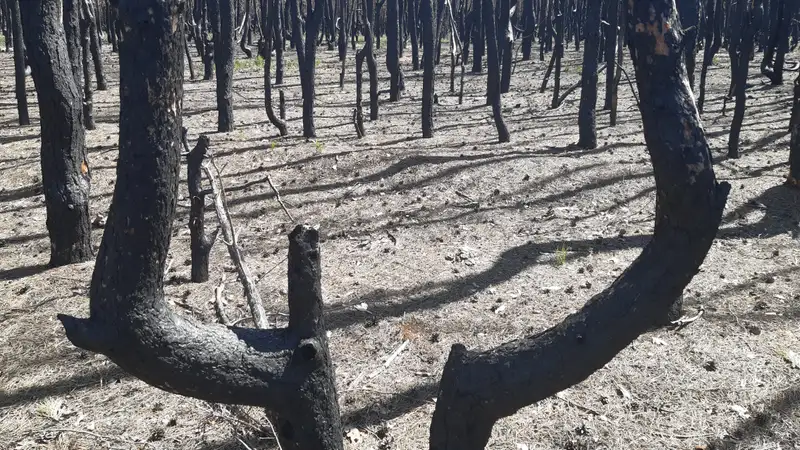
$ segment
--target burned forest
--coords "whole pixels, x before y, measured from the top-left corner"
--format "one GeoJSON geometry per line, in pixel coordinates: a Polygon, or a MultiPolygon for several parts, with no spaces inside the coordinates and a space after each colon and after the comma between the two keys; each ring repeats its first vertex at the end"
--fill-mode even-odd
{"type": "Polygon", "coordinates": [[[799,0],[0,0],[0,365],[0,449],[413,450],[792,449],[800,443],[800,20],[799,0]]]}

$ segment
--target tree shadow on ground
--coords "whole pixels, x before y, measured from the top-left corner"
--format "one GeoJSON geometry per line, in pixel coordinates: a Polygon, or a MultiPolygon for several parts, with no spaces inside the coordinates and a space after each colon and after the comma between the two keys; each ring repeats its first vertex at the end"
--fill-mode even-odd
{"type": "Polygon", "coordinates": [[[36,402],[47,397],[71,393],[94,386],[104,382],[109,379],[120,380],[130,376],[116,365],[111,365],[89,373],[76,375],[58,380],[48,384],[4,392],[0,397],[0,408],[8,407],[20,404],[36,402]]]}

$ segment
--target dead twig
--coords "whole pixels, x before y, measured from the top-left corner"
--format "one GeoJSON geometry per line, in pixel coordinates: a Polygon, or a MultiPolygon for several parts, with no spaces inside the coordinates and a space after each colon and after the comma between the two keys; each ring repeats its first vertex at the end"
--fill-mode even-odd
{"type": "Polygon", "coordinates": [[[694,322],[704,315],[705,309],[701,306],[698,312],[695,316],[689,317],[684,316],[674,321],[670,321],[670,325],[675,326],[677,331],[694,322]]]}
{"type": "Polygon", "coordinates": [[[270,175],[267,175],[267,181],[269,185],[274,193],[278,202],[289,219],[293,224],[295,221],[293,217],[288,210],[285,205],[281,197],[279,192],[273,183],[271,179],[270,175]]]}
{"type": "Polygon", "coordinates": [[[389,367],[392,363],[407,347],[411,340],[406,339],[398,348],[394,350],[386,360],[382,366],[373,372],[367,377],[374,378],[384,370],[389,367]]]}
{"type": "Polygon", "coordinates": [[[229,326],[231,323],[224,310],[223,299],[223,295],[225,287],[225,279],[224,274],[220,283],[214,290],[214,305],[215,311],[219,321],[224,325],[229,326]]]}

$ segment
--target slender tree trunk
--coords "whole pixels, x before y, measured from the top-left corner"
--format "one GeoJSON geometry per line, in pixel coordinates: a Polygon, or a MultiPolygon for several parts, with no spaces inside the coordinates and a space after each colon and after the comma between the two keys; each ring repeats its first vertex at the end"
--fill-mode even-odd
{"type": "Polygon", "coordinates": [[[377,68],[377,63],[374,52],[373,41],[373,32],[372,21],[374,0],[364,0],[365,7],[364,10],[365,18],[364,16],[365,42],[366,58],[367,66],[370,78],[370,120],[374,121],[378,120],[379,114],[379,98],[377,68]]]}
{"type": "Polygon", "coordinates": [[[400,41],[399,32],[399,15],[398,6],[399,0],[387,0],[387,30],[386,60],[387,68],[390,74],[390,94],[389,101],[395,101],[399,100],[403,89],[403,78],[402,69],[400,65],[399,52],[400,41]]]}
{"type": "Polygon", "coordinates": [[[498,0],[500,10],[498,26],[502,27],[501,32],[498,33],[501,52],[502,67],[500,85],[500,89],[501,93],[508,93],[510,89],[511,74],[513,54],[513,28],[510,16],[510,0],[498,0]]]}
{"type": "Polygon", "coordinates": [[[412,70],[416,71],[420,69],[419,52],[419,48],[417,11],[419,0],[407,0],[408,4],[407,8],[409,37],[410,38],[412,54],[412,70]]]}
{"type": "Polygon", "coordinates": [[[697,104],[698,109],[702,114],[704,105],[706,80],[708,68],[713,61],[714,57],[721,47],[722,39],[722,29],[724,18],[721,0],[707,0],[705,11],[706,11],[706,21],[704,55],[701,70],[699,93],[697,104]]]}
{"type": "MultiPolygon", "coordinates": [[[[251,0],[244,0],[245,6],[245,10],[243,19],[242,24],[243,24],[242,33],[241,37],[239,41],[240,48],[247,58],[252,58],[252,50],[248,47],[247,42],[247,37],[250,32],[251,27],[250,24],[252,14],[251,9],[251,0]]],[[[234,29],[235,27],[235,20],[234,22],[234,29]]],[[[235,37],[235,30],[234,32],[234,39],[235,37]]]]}
{"type": "Polygon", "coordinates": [[[487,100],[491,104],[493,116],[499,137],[501,143],[510,141],[510,136],[502,115],[501,97],[500,90],[500,63],[498,55],[498,41],[495,26],[494,8],[492,4],[491,0],[482,0],[483,22],[485,30],[487,54],[487,100]]]}
{"type": "Polygon", "coordinates": [[[683,41],[683,48],[688,80],[693,90],[694,88],[695,75],[694,77],[695,67],[696,50],[697,44],[699,20],[699,0],[678,0],[677,5],[680,18],[681,24],[686,34],[683,41]]]}
{"type": "Polygon", "coordinates": [[[61,20],[62,11],[59,2],[44,0],[25,0],[20,3],[24,37],[38,98],[41,128],[41,158],[42,178],[47,214],[47,225],[51,246],[50,265],[57,266],[84,261],[92,257],[89,210],[90,174],[84,139],[83,116],[79,86],[75,81],[67,48],[66,38],[61,20]]]}
{"type": "Polygon", "coordinates": [[[556,2],[555,21],[556,34],[555,39],[555,46],[552,57],[554,64],[554,83],[553,94],[551,104],[551,108],[555,108],[559,106],[560,90],[560,81],[561,63],[564,53],[564,42],[563,38],[564,32],[564,14],[563,12],[564,0],[553,0],[556,2]]]}
{"type": "Polygon", "coordinates": [[[347,0],[339,0],[339,20],[338,39],[337,43],[339,60],[341,65],[340,80],[340,89],[344,87],[345,67],[347,51],[347,24],[349,15],[347,9],[347,0]]]}
{"type": "Polygon", "coordinates": [[[535,18],[533,8],[534,0],[523,0],[523,16],[524,32],[522,40],[522,60],[526,61],[530,60],[532,52],[533,40],[536,25],[535,22],[535,18]]]}
{"type": "Polygon", "coordinates": [[[609,2],[608,13],[608,17],[606,29],[605,52],[606,74],[605,99],[603,109],[609,111],[612,107],[613,99],[615,92],[617,86],[614,81],[615,74],[617,41],[619,10],[620,0],[606,0],[609,2]]]}
{"type": "Polygon", "coordinates": [[[581,96],[578,119],[579,129],[578,147],[593,149],[597,147],[596,116],[597,87],[598,47],[601,13],[601,1],[589,1],[587,6],[586,25],[586,35],[581,82],[581,96]]]}
{"type": "Polygon", "coordinates": [[[274,13],[275,17],[273,21],[273,33],[275,53],[276,67],[275,81],[276,85],[282,85],[284,76],[284,55],[285,41],[284,34],[285,30],[284,25],[283,14],[280,12],[284,10],[284,0],[277,0],[276,9],[274,13]]]}
{"type": "Polygon", "coordinates": [[[482,6],[483,1],[490,1],[488,0],[473,0],[473,8],[476,12],[474,17],[472,38],[473,44],[473,62],[472,73],[481,73],[483,64],[482,60],[484,52],[485,33],[483,23],[484,20],[482,6]]]}
{"type": "Polygon", "coordinates": [[[6,18],[11,22],[14,45],[15,87],[18,115],[18,121],[19,125],[30,125],[26,89],[26,74],[25,53],[23,33],[20,12],[19,0],[8,0],[8,14],[11,16],[6,18]]]}
{"type": "MultiPolygon", "coordinates": [[[[209,234],[205,232],[205,191],[202,186],[202,165],[209,147],[209,139],[205,136],[201,136],[196,146],[189,153],[187,157],[187,180],[190,199],[190,215],[189,219],[191,264],[191,281],[197,283],[209,281],[209,266],[210,252],[216,239],[219,229],[209,234]]],[[[185,140],[185,128],[183,132],[185,140]]]]}
{"type": "Polygon", "coordinates": [[[214,58],[216,74],[216,90],[219,132],[228,132],[234,130],[233,85],[235,41],[234,31],[234,14],[232,0],[208,0],[212,26],[214,33],[214,58]]]}
{"type": "Polygon", "coordinates": [[[98,91],[103,91],[107,90],[107,84],[102,59],[102,50],[99,33],[100,29],[97,25],[97,21],[99,17],[99,12],[95,7],[93,0],[83,0],[87,2],[86,6],[88,11],[90,23],[90,49],[98,91]]]}
{"type": "Polygon", "coordinates": [[[437,33],[434,29],[432,5],[432,0],[421,0],[420,9],[420,17],[422,24],[423,62],[424,69],[423,80],[422,103],[422,133],[424,138],[429,138],[433,137],[433,128],[434,80],[435,72],[434,37],[437,33]]]}
{"type": "Polygon", "coordinates": [[[83,107],[84,125],[87,130],[92,130],[96,129],[93,113],[92,71],[91,46],[91,28],[93,21],[89,13],[89,6],[87,0],[82,0],[81,9],[80,31],[81,43],[83,93],[83,107]]]}
{"type": "Polygon", "coordinates": [[[734,92],[736,99],[733,118],[730,130],[728,146],[728,157],[733,158],[739,158],[739,137],[745,113],[746,91],[746,84],[748,75],[750,55],[753,51],[755,37],[760,27],[762,9],[761,0],[754,0],[753,5],[741,3],[742,25],[741,38],[739,42],[734,85],[734,92]]]}
{"type": "Polygon", "coordinates": [[[270,11],[269,4],[270,0],[261,0],[262,16],[262,29],[266,30],[264,34],[264,45],[263,49],[264,69],[265,109],[269,120],[279,131],[280,136],[286,136],[288,132],[286,123],[275,115],[272,103],[271,69],[273,38],[274,22],[279,16],[280,0],[274,0],[270,11]]]}

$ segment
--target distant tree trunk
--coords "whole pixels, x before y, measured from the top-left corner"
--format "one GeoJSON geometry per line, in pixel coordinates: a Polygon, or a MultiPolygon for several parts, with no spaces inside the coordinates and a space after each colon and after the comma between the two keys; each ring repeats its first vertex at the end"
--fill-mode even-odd
{"type": "Polygon", "coordinates": [[[184,41],[184,49],[186,58],[186,62],[189,70],[190,76],[190,80],[195,80],[195,73],[190,49],[188,41],[188,37],[189,33],[187,31],[187,27],[183,27],[184,41]]]}
{"type": "Polygon", "coordinates": [[[420,69],[419,50],[417,11],[419,0],[408,0],[407,10],[408,20],[408,27],[410,38],[412,53],[412,70],[416,71],[420,69]]]}
{"type": "Polygon", "coordinates": [[[2,28],[2,34],[4,38],[5,44],[5,51],[8,52],[11,50],[11,46],[14,40],[12,28],[12,23],[8,19],[9,13],[9,2],[0,0],[0,19],[2,19],[0,22],[0,28],[2,28]]]}
{"type": "Polygon", "coordinates": [[[344,88],[345,67],[347,51],[347,24],[349,15],[347,9],[347,0],[339,0],[339,20],[338,39],[337,43],[339,60],[341,65],[340,80],[340,88],[344,88]]]}
{"type": "Polygon", "coordinates": [[[678,0],[677,5],[681,24],[686,34],[683,41],[685,60],[687,75],[691,88],[694,89],[694,83],[695,79],[694,74],[699,21],[699,0],[678,0]]]}
{"type": "Polygon", "coordinates": [[[265,100],[265,109],[269,120],[279,131],[280,136],[286,136],[288,132],[286,123],[276,116],[272,104],[271,67],[272,55],[274,22],[279,17],[280,5],[279,0],[274,0],[270,9],[270,0],[261,0],[262,15],[261,16],[261,26],[264,31],[264,43],[262,56],[264,60],[264,78],[265,100]]]}
{"type": "Polygon", "coordinates": [[[213,41],[208,39],[207,22],[207,2],[210,0],[195,0],[193,15],[195,23],[195,43],[199,54],[203,63],[204,71],[203,80],[211,80],[213,77],[213,41]]]}
{"type": "MultiPolygon", "coordinates": [[[[555,46],[553,52],[552,59],[554,63],[554,86],[551,104],[551,108],[555,108],[559,106],[560,88],[560,81],[561,63],[564,53],[564,41],[563,37],[564,33],[564,14],[563,12],[564,0],[554,0],[556,5],[555,16],[555,46]]],[[[544,82],[542,87],[545,87],[544,82]]]]}
{"type": "Polygon", "coordinates": [[[513,28],[510,17],[510,0],[499,0],[498,3],[500,10],[498,23],[501,28],[498,32],[499,41],[502,64],[501,78],[500,83],[500,93],[508,93],[510,89],[511,72],[513,55],[513,28]]]}
{"type": "Polygon", "coordinates": [[[273,22],[273,35],[275,52],[276,66],[275,82],[278,86],[283,84],[284,70],[284,56],[285,40],[284,33],[285,31],[282,11],[284,10],[284,4],[283,0],[277,0],[275,14],[273,22]]]}
{"type": "Polygon", "coordinates": [[[790,121],[790,131],[791,135],[789,161],[790,165],[789,172],[787,179],[787,184],[796,187],[800,187],[800,73],[794,82],[793,95],[793,102],[790,121]]]}
{"type": "Polygon", "coordinates": [[[761,17],[763,13],[761,0],[754,0],[752,5],[745,3],[740,3],[742,22],[741,38],[738,42],[736,63],[734,83],[734,92],[736,99],[733,118],[730,130],[728,146],[728,157],[733,158],[739,158],[739,137],[745,113],[746,85],[749,67],[750,56],[753,51],[755,37],[760,27],[761,17]]]}
{"type": "Polygon", "coordinates": [[[539,27],[538,31],[539,47],[539,57],[540,61],[544,61],[546,34],[547,36],[547,31],[550,26],[548,14],[548,8],[549,0],[540,0],[539,5],[539,17],[538,21],[539,27]]]}
{"type": "Polygon", "coordinates": [[[500,87],[500,63],[498,55],[498,41],[495,26],[495,20],[494,9],[491,0],[482,0],[482,7],[483,15],[482,19],[485,31],[487,54],[487,102],[491,105],[493,116],[499,137],[499,142],[510,142],[510,136],[502,115],[500,87]]]}
{"type": "Polygon", "coordinates": [[[234,14],[232,0],[208,0],[214,39],[214,58],[216,74],[216,89],[218,120],[218,132],[228,132],[234,130],[233,85],[235,41],[234,31],[234,14]]]}
{"type": "Polygon", "coordinates": [[[12,28],[12,32],[14,44],[15,86],[18,114],[18,121],[19,125],[30,125],[26,89],[26,76],[25,51],[19,4],[20,0],[8,0],[8,13],[12,28]]]}
{"type": "Polygon", "coordinates": [[[377,68],[377,63],[374,52],[373,41],[373,28],[372,23],[374,0],[364,0],[364,11],[365,49],[365,56],[370,79],[370,120],[374,121],[378,120],[379,114],[379,98],[377,68]]]}
{"type": "Polygon", "coordinates": [[[526,61],[530,60],[532,52],[533,38],[535,31],[535,19],[533,7],[533,0],[523,0],[523,18],[524,32],[522,42],[522,60],[526,61]]]}
{"type": "Polygon", "coordinates": [[[721,46],[724,17],[721,0],[707,0],[705,11],[706,15],[705,41],[703,62],[702,64],[698,99],[697,104],[698,109],[702,114],[704,105],[706,78],[708,69],[721,46]]]}
{"type": "Polygon", "coordinates": [[[399,15],[398,6],[399,0],[387,0],[387,24],[386,33],[387,31],[386,60],[387,68],[390,74],[390,94],[389,101],[395,101],[399,100],[403,87],[403,75],[399,57],[400,36],[399,35],[399,15]]]}
{"type": "Polygon", "coordinates": [[[88,1],[83,0],[81,6],[80,34],[82,47],[81,45],[83,84],[83,105],[84,125],[87,130],[92,130],[96,129],[93,113],[92,71],[91,46],[91,28],[93,23],[93,19],[89,14],[89,9],[88,1]]]}
{"type": "Polygon", "coordinates": [[[84,141],[83,116],[80,91],[72,71],[63,25],[59,22],[62,13],[60,2],[46,0],[25,0],[20,2],[24,38],[38,98],[41,128],[41,160],[42,178],[47,214],[47,225],[51,246],[50,266],[59,266],[88,260],[92,255],[89,211],[90,173],[84,141]]]}
{"type": "Polygon", "coordinates": [[[790,3],[789,0],[772,0],[777,15],[774,18],[776,23],[772,24],[772,33],[765,49],[763,59],[761,65],[761,73],[768,77],[773,85],[779,85],[783,83],[783,68],[785,59],[785,55],[788,50],[789,33],[792,16],[795,10],[793,2],[790,3]]]}
{"type": "Polygon", "coordinates": [[[80,88],[83,85],[82,80],[82,61],[81,50],[80,27],[80,4],[81,0],[63,0],[63,24],[68,53],[70,61],[71,72],[73,76],[75,85],[80,88]]]}
{"type": "Polygon", "coordinates": [[[290,0],[292,9],[293,37],[298,57],[298,65],[300,69],[301,83],[301,88],[303,96],[303,137],[308,138],[316,137],[314,121],[315,79],[317,37],[322,19],[323,5],[319,4],[313,9],[311,0],[307,0],[306,7],[307,14],[306,21],[306,35],[304,40],[301,29],[301,21],[298,0],[290,0]]]}
{"type": "Polygon", "coordinates": [[[607,0],[609,4],[608,7],[608,24],[606,27],[605,54],[606,74],[605,99],[603,109],[609,111],[612,107],[613,99],[617,86],[614,81],[615,73],[617,41],[619,10],[620,0],[607,0]]]}
{"type": "MultiPolygon", "coordinates": [[[[252,58],[252,50],[248,47],[247,42],[247,37],[250,32],[251,27],[250,24],[252,16],[251,7],[251,0],[244,0],[245,7],[245,11],[243,19],[243,24],[242,33],[241,37],[239,41],[240,48],[247,58],[252,58]]],[[[233,21],[234,25],[234,39],[235,37],[235,20],[233,21]]]]}
{"type": "Polygon", "coordinates": [[[99,34],[100,28],[96,25],[100,14],[96,9],[93,0],[83,0],[86,4],[87,11],[90,29],[90,49],[98,91],[103,91],[107,90],[107,86],[102,59],[102,51],[99,34]]]}
{"type": "Polygon", "coordinates": [[[476,12],[474,17],[472,38],[473,44],[473,62],[472,73],[482,73],[482,60],[484,53],[484,48],[485,34],[483,22],[482,2],[490,0],[473,0],[473,8],[476,12]]]}
{"type": "Polygon", "coordinates": [[[422,105],[422,133],[424,138],[429,138],[433,137],[433,126],[434,83],[435,57],[434,36],[437,35],[433,21],[432,0],[421,0],[420,9],[420,17],[422,24],[423,62],[424,69],[423,80],[422,105]]]}
{"type": "Polygon", "coordinates": [[[583,67],[581,77],[581,96],[578,119],[579,131],[578,147],[593,149],[597,147],[596,120],[597,81],[598,77],[597,71],[598,63],[598,50],[601,16],[601,1],[589,1],[587,5],[586,24],[586,40],[584,47],[583,67]]]}
{"type": "Polygon", "coordinates": [[[495,422],[584,380],[603,367],[620,352],[665,315],[699,269],[716,235],[730,185],[717,183],[711,164],[711,154],[691,96],[679,52],[672,50],[680,47],[680,23],[675,21],[674,0],[638,0],[624,3],[629,7],[627,29],[636,34],[628,41],[635,53],[636,80],[641,97],[641,111],[645,139],[655,174],[657,203],[653,238],[634,262],[604,291],[596,295],[582,308],[551,328],[484,351],[468,351],[461,343],[452,346],[439,386],[431,427],[429,450],[480,450],[486,447],[495,422]],[[656,41],[666,44],[666,51],[655,45],[656,41]]]}

